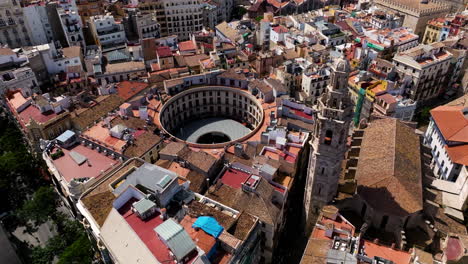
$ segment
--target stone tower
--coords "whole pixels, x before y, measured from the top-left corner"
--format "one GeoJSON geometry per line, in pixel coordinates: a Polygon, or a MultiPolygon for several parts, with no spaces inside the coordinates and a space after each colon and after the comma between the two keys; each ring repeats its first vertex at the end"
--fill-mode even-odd
{"type": "Polygon", "coordinates": [[[326,91],[318,101],[315,128],[310,141],[310,155],[304,200],[306,224],[306,232],[309,233],[313,227],[314,215],[317,215],[322,207],[333,199],[337,191],[339,178],[341,171],[341,166],[346,150],[347,137],[349,133],[349,128],[352,117],[352,104],[349,97],[347,85],[350,68],[349,62],[345,59],[339,58],[334,61],[331,71],[331,79],[326,91]]]}

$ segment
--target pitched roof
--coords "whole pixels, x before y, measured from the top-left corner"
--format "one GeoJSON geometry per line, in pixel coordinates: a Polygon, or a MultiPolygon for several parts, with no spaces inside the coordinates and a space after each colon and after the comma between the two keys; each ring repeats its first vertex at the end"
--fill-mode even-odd
{"type": "Polygon", "coordinates": [[[217,163],[217,159],[209,154],[203,151],[189,151],[184,153],[186,154],[183,157],[181,157],[194,166],[207,173],[217,163]]]}
{"type": "Polygon", "coordinates": [[[452,162],[468,166],[468,144],[463,144],[465,145],[448,146],[446,145],[445,147],[447,151],[448,155],[452,161],[452,162]]]}
{"type": "Polygon", "coordinates": [[[163,58],[166,57],[170,57],[172,56],[172,52],[168,46],[159,46],[161,47],[157,47],[156,52],[158,55],[158,56],[163,58]]]}
{"type": "Polygon", "coordinates": [[[361,146],[356,176],[358,187],[358,194],[373,207],[392,215],[403,216],[422,210],[423,206],[422,179],[422,173],[420,153],[420,140],[419,136],[415,134],[413,129],[407,126],[397,119],[383,119],[372,122],[365,130],[361,146]],[[387,205],[384,207],[380,206],[383,204],[387,205]]]}
{"type": "Polygon", "coordinates": [[[196,247],[193,241],[183,227],[176,222],[172,219],[168,219],[154,229],[158,234],[166,243],[166,244],[171,250],[174,254],[179,261],[187,255],[187,254],[196,249],[196,247]]]}
{"type": "Polygon", "coordinates": [[[464,142],[468,144],[468,110],[466,114],[463,113],[464,108],[461,106],[440,106],[430,111],[432,117],[438,128],[446,141],[464,142]]]}
{"type": "Polygon", "coordinates": [[[244,211],[250,214],[257,216],[262,221],[269,224],[274,225],[277,223],[280,211],[278,207],[272,203],[272,196],[275,189],[270,183],[261,177],[256,188],[256,193],[243,191],[241,188],[233,188],[227,185],[223,184],[219,187],[212,186],[206,196],[210,198],[226,205],[240,211],[244,211]]]}
{"type": "Polygon", "coordinates": [[[190,67],[195,67],[200,66],[200,61],[203,60],[211,58],[207,55],[203,54],[197,54],[199,55],[185,56],[183,57],[187,66],[190,67]]]}
{"type": "Polygon", "coordinates": [[[105,95],[100,97],[95,100],[96,103],[89,107],[76,110],[72,117],[72,121],[76,129],[82,130],[91,125],[95,121],[99,119],[106,114],[120,106],[124,101],[122,98],[114,94],[109,95],[105,95]]]}
{"type": "Polygon", "coordinates": [[[194,42],[190,40],[188,41],[179,42],[178,45],[180,51],[187,51],[196,50],[196,46],[194,42]]]}
{"type": "Polygon", "coordinates": [[[275,32],[279,34],[286,33],[288,32],[288,29],[286,27],[279,25],[277,26],[272,28],[275,32]]]}
{"type": "Polygon", "coordinates": [[[230,69],[229,69],[219,75],[218,76],[218,77],[231,79],[235,80],[239,80],[244,81],[242,80],[247,80],[247,77],[243,74],[236,72],[236,69],[232,68],[230,69]]]}
{"type": "Polygon", "coordinates": [[[124,81],[117,84],[117,93],[122,99],[127,100],[131,98],[139,93],[148,87],[148,84],[144,82],[130,81],[124,81]]]}
{"type": "Polygon", "coordinates": [[[235,42],[238,37],[239,36],[237,31],[230,26],[229,25],[228,23],[224,21],[216,26],[215,25],[216,30],[220,32],[227,38],[234,42],[235,42]]]}

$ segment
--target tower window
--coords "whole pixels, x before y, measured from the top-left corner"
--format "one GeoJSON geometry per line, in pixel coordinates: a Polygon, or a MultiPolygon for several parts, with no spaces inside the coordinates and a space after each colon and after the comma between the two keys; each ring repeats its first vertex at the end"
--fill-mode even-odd
{"type": "Polygon", "coordinates": [[[331,145],[332,140],[333,136],[333,132],[331,130],[327,130],[325,134],[325,138],[324,143],[327,145],[331,145]]]}

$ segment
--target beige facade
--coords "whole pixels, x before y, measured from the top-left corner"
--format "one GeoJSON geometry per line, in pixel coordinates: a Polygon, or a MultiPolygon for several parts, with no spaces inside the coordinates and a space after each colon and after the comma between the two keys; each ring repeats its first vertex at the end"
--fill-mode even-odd
{"type": "Polygon", "coordinates": [[[159,23],[161,28],[160,32],[162,37],[172,35],[177,35],[179,40],[186,40],[190,39],[190,35],[192,32],[201,30],[203,22],[202,9],[201,0],[171,0],[153,1],[147,0],[139,2],[138,7],[141,11],[155,10],[156,14],[156,18],[159,23]]]}
{"type": "Polygon", "coordinates": [[[325,93],[319,98],[316,121],[315,130],[312,134],[309,163],[306,181],[304,203],[306,226],[306,233],[310,232],[313,227],[314,218],[318,215],[320,208],[332,201],[336,194],[338,189],[338,183],[341,170],[341,165],[347,148],[346,144],[352,115],[352,105],[348,95],[347,81],[349,76],[350,68],[349,62],[344,59],[338,59],[333,64],[330,77],[330,82],[325,93]]]}
{"type": "Polygon", "coordinates": [[[450,52],[448,52],[442,43],[434,43],[430,45],[422,45],[398,54],[393,58],[393,62],[396,66],[396,70],[407,76],[408,80],[404,82],[405,92],[412,100],[422,103],[439,95],[446,87],[446,80],[450,67],[450,63],[453,56],[450,52]]]}
{"type": "Polygon", "coordinates": [[[430,1],[426,4],[422,3],[422,1],[402,0],[375,0],[374,3],[378,7],[388,11],[392,11],[404,16],[403,27],[407,27],[413,29],[414,33],[420,36],[421,40],[422,39],[427,22],[432,19],[439,17],[442,17],[449,13],[450,9],[450,6],[442,2],[430,1]]]}

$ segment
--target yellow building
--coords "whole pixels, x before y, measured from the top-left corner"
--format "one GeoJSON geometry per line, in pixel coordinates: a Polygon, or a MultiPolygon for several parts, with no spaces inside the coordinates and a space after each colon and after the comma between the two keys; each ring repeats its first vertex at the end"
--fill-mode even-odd
{"type": "Polygon", "coordinates": [[[423,44],[428,44],[445,40],[448,36],[450,31],[449,22],[449,21],[444,18],[435,18],[437,19],[430,20],[427,24],[424,35],[423,40],[423,44]]]}

